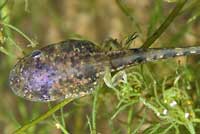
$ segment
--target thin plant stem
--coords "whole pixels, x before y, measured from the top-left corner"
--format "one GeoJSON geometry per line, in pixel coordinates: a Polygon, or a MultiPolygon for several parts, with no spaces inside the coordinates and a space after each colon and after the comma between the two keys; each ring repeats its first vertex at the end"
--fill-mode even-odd
{"type": "Polygon", "coordinates": [[[0,7],[0,10],[2,10],[5,6],[7,4],[8,0],[5,0],[0,7]]]}
{"type": "Polygon", "coordinates": [[[64,128],[66,127],[64,116],[64,113],[63,108],[62,106],[60,110],[61,116],[61,121],[64,128]]]}
{"type": "Polygon", "coordinates": [[[34,48],[35,46],[36,48],[36,43],[32,41],[29,37],[17,28],[11,25],[4,22],[0,22],[0,24],[1,24],[17,32],[23,36],[24,38],[30,42],[30,46],[34,48]]]}
{"type": "Polygon", "coordinates": [[[14,57],[15,57],[12,53],[8,52],[4,47],[0,46],[0,52],[1,52],[7,55],[7,56],[14,57]]]}
{"type": "Polygon", "coordinates": [[[139,24],[138,23],[135,19],[130,13],[125,5],[124,4],[123,6],[121,1],[123,0],[116,0],[116,3],[117,5],[120,9],[131,21],[132,22],[133,22],[137,29],[139,33],[142,33],[142,31],[139,24]]]}
{"type": "Polygon", "coordinates": [[[61,130],[64,134],[69,134],[69,133],[65,128],[65,127],[58,123],[56,123],[56,127],[61,130]]]}
{"type": "Polygon", "coordinates": [[[180,11],[187,1],[188,0],[180,0],[172,11],[166,19],[156,31],[148,38],[147,39],[142,46],[142,48],[149,48],[161,35],[173,21],[179,14],[180,11]]]}
{"type": "Polygon", "coordinates": [[[7,38],[8,40],[21,52],[23,52],[23,49],[18,45],[16,43],[12,38],[8,37],[7,38]]]}
{"type": "Polygon", "coordinates": [[[127,125],[128,123],[127,130],[127,134],[131,134],[132,132],[132,126],[131,128],[132,125],[133,113],[134,115],[132,107],[130,107],[128,112],[128,116],[127,125]]]}
{"type": "Polygon", "coordinates": [[[99,87],[97,87],[97,89],[95,93],[94,94],[93,108],[92,111],[92,134],[96,134],[96,121],[97,111],[97,107],[98,95],[99,87]]]}
{"type": "Polygon", "coordinates": [[[29,128],[44,120],[48,117],[51,116],[51,115],[62,107],[71,102],[73,99],[65,99],[65,100],[59,103],[53,107],[45,113],[33,120],[24,125],[15,131],[14,134],[19,134],[23,132],[29,128]]]}

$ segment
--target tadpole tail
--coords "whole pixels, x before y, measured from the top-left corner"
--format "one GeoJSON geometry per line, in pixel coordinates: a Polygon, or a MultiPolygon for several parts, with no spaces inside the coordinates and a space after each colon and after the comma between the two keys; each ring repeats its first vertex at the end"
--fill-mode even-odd
{"type": "Polygon", "coordinates": [[[121,58],[113,58],[111,61],[111,68],[116,69],[118,70],[123,68],[126,66],[135,65],[144,63],[148,62],[155,61],[162,59],[166,59],[175,57],[192,55],[196,55],[200,54],[200,46],[196,47],[192,47],[178,48],[157,48],[141,49],[143,48],[136,49],[132,49],[128,50],[128,52],[121,54],[121,58]]]}

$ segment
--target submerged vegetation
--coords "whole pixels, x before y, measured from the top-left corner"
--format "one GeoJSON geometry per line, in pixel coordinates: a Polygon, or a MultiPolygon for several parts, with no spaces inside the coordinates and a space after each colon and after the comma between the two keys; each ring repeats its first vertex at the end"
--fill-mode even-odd
{"type": "Polygon", "coordinates": [[[123,133],[132,134],[164,134],[168,133],[181,134],[198,134],[200,130],[200,83],[199,56],[194,56],[182,57],[135,66],[111,74],[108,70],[93,94],[80,98],[65,100],[61,102],[44,103],[38,102],[31,102],[15,96],[10,89],[8,83],[9,72],[18,59],[32,50],[39,48],[48,44],[71,38],[78,38],[90,40],[100,46],[105,50],[144,47],[158,47],[162,48],[169,47],[180,47],[200,45],[200,20],[200,4],[199,0],[142,0],[144,1],[122,0],[89,0],[81,1],[75,0],[71,1],[63,0],[56,1],[48,0],[36,0],[32,1],[26,0],[0,0],[0,96],[1,100],[0,105],[0,132],[4,134],[16,133],[41,134],[50,133],[79,134],[88,133],[95,134],[99,133],[106,134],[119,134],[123,133]],[[118,79],[120,75],[124,79],[118,79]],[[137,39],[134,33],[137,32],[137,39]]]}

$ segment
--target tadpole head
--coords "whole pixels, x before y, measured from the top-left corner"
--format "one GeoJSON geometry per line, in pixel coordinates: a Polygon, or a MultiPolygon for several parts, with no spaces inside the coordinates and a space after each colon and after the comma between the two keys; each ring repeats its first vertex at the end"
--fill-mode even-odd
{"type": "Polygon", "coordinates": [[[52,74],[55,74],[55,69],[51,66],[49,65],[47,60],[45,54],[40,51],[41,50],[37,50],[35,51],[34,51],[29,55],[19,60],[12,70],[11,70],[9,78],[9,84],[13,92],[17,95],[26,99],[33,101],[53,101],[57,99],[56,96],[53,96],[50,94],[53,82],[55,78],[54,78],[52,74]]]}
{"type": "Polygon", "coordinates": [[[45,102],[58,100],[62,100],[66,98],[79,97],[89,94],[93,91],[98,79],[99,75],[98,74],[101,67],[97,66],[96,62],[95,57],[90,56],[91,52],[93,55],[96,51],[91,43],[86,41],[72,40],[68,40],[66,41],[49,45],[44,47],[39,50],[35,50],[30,54],[19,60],[13,68],[10,73],[9,80],[10,86],[14,93],[19,96],[26,99],[33,101],[40,101],[45,102]]]}

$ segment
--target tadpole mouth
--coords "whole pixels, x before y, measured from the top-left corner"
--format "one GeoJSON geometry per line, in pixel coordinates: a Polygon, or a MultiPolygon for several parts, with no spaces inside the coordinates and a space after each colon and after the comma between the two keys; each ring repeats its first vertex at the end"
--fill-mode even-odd
{"type": "Polygon", "coordinates": [[[20,90],[17,89],[20,89],[22,87],[23,81],[21,79],[21,73],[20,73],[23,68],[23,67],[20,63],[20,62],[19,60],[10,72],[9,77],[9,85],[12,91],[18,96],[20,96],[20,90]]]}

